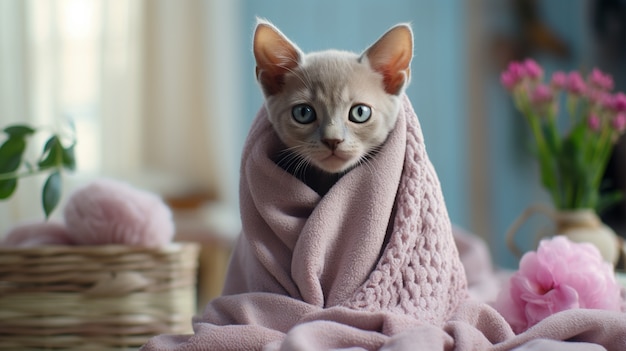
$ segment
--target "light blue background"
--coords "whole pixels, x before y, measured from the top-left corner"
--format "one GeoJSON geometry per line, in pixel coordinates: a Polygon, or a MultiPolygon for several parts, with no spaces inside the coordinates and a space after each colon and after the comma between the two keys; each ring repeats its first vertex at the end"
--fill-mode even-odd
{"type": "Polygon", "coordinates": [[[244,22],[250,25],[241,41],[247,45],[244,51],[247,58],[246,65],[249,69],[249,75],[245,77],[245,101],[252,101],[247,106],[246,116],[250,116],[249,124],[262,102],[262,95],[254,79],[254,62],[251,50],[252,37],[256,16],[265,18],[274,24],[305,52],[321,50],[330,48],[361,52],[378,39],[388,29],[398,22],[409,22],[413,24],[415,47],[412,68],[412,80],[407,92],[420,119],[430,157],[439,175],[451,218],[456,222],[463,225],[470,224],[466,207],[468,194],[466,180],[462,175],[467,173],[466,155],[458,151],[466,149],[467,140],[464,93],[465,81],[463,56],[465,48],[458,36],[463,30],[464,1],[378,1],[370,0],[334,1],[330,0],[312,1],[259,1],[245,0],[242,6],[244,22]]]}

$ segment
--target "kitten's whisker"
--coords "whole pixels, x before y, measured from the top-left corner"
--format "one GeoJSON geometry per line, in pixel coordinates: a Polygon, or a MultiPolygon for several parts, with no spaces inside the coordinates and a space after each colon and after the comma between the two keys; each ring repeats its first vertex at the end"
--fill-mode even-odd
{"type": "Polygon", "coordinates": [[[280,152],[281,157],[278,159],[277,164],[291,174],[302,179],[306,174],[306,170],[311,163],[310,159],[306,157],[308,149],[310,148],[310,144],[303,144],[290,147],[280,152]]]}
{"type": "MultiPolygon", "coordinates": [[[[292,177],[295,177],[301,179],[300,174],[303,163],[306,164],[306,160],[296,152],[292,151],[295,149],[301,149],[297,147],[295,148],[290,148],[281,152],[282,157],[277,161],[277,165],[285,171],[280,174],[280,186],[284,186],[283,183],[284,182],[292,177]]],[[[306,169],[306,165],[304,166],[306,169]]]]}
{"type": "Polygon", "coordinates": [[[284,169],[289,172],[293,167],[293,166],[299,162],[300,156],[295,152],[284,152],[284,157],[278,160],[277,164],[284,169]]]}
{"type": "Polygon", "coordinates": [[[306,183],[307,179],[306,178],[306,171],[310,164],[310,161],[306,158],[302,157],[301,156],[300,161],[296,167],[296,169],[294,175],[306,183]]]}
{"type": "Polygon", "coordinates": [[[373,176],[378,181],[382,181],[381,175],[377,171],[372,161],[378,152],[382,149],[383,145],[379,145],[371,149],[370,152],[360,158],[358,164],[366,168],[372,177],[373,176]]]}

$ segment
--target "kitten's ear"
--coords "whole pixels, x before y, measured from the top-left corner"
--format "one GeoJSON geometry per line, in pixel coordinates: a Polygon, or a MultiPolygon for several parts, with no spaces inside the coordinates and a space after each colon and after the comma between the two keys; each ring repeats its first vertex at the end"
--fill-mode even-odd
{"type": "Polygon", "coordinates": [[[266,95],[272,95],[278,93],[284,84],[284,75],[289,71],[297,67],[300,62],[302,57],[302,53],[298,47],[294,44],[275,27],[270,23],[259,19],[254,35],[253,50],[256,62],[256,76],[266,95]]]}
{"type": "Polygon", "coordinates": [[[396,95],[400,94],[403,88],[408,84],[410,77],[410,65],[413,54],[413,36],[411,28],[408,24],[400,24],[390,29],[375,43],[366,50],[361,57],[361,59],[366,58],[372,68],[379,73],[383,75],[385,91],[389,94],[396,95]]]}

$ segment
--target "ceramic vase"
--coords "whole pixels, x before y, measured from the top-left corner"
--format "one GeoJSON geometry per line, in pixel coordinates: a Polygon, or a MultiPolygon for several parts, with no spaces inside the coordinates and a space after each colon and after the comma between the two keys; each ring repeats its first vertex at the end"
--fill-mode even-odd
{"type": "Polygon", "coordinates": [[[603,223],[595,211],[591,209],[559,210],[537,205],[527,208],[517,219],[512,225],[507,232],[507,244],[512,252],[521,257],[522,252],[517,246],[514,240],[515,235],[522,224],[532,215],[541,213],[550,218],[554,223],[553,235],[563,235],[574,242],[585,242],[590,243],[596,246],[605,260],[615,266],[619,258],[620,250],[620,244],[619,239],[615,232],[609,227],[603,223]]]}

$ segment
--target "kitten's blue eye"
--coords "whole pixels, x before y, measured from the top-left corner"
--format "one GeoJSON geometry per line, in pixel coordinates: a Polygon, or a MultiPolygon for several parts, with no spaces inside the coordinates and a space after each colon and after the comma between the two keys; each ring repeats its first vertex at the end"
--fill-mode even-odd
{"type": "Polygon", "coordinates": [[[304,104],[300,104],[292,107],[292,116],[296,122],[303,124],[307,124],[311,123],[316,120],[316,115],[315,110],[311,106],[304,104]]]}
{"type": "Polygon", "coordinates": [[[369,120],[371,116],[371,108],[367,106],[362,104],[359,104],[352,107],[349,113],[349,120],[355,123],[363,123],[369,120]]]}

